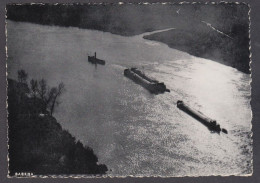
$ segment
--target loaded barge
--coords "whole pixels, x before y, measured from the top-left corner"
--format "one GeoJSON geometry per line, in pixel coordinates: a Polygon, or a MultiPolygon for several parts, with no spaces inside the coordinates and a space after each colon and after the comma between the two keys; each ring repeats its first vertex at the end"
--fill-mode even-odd
{"type": "Polygon", "coordinates": [[[226,129],[222,128],[221,129],[219,124],[217,124],[216,120],[211,119],[206,116],[199,111],[197,111],[191,108],[185,104],[184,103],[183,101],[178,100],[177,103],[177,107],[185,112],[199,121],[204,125],[211,131],[213,131],[219,133],[222,131],[222,132],[227,134],[228,133],[226,129]]]}
{"type": "Polygon", "coordinates": [[[96,64],[105,65],[105,61],[100,59],[96,58],[96,51],[94,56],[88,56],[88,62],[93,63],[91,64],[96,64]]]}
{"type": "Polygon", "coordinates": [[[156,80],[152,79],[147,76],[142,72],[136,68],[132,68],[130,69],[125,69],[124,71],[124,75],[129,78],[131,79],[138,84],[142,86],[152,93],[155,94],[163,93],[166,92],[170,92],[170,90],[166,88],[166,85],[162,82],[160,82],[156,80]]]}

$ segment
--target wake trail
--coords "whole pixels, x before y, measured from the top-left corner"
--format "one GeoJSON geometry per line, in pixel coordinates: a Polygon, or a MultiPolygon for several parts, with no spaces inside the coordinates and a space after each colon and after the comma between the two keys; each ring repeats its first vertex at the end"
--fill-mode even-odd
{"type": "Polygon", "coordinates": [[[231,39],[233,39],[233,38],[221,31],[212,26],[210,23],[204,21],[200,21],[205,24],[212,29],[217,32],[231,39]]]}

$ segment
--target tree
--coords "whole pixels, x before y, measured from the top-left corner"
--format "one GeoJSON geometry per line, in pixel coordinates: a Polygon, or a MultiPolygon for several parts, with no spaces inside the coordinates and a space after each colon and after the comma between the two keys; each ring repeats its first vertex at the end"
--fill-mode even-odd
{"type": "Polygon", "coordinates": [[[41,107],[42,112],[46,111],[48,103],[46,100],[48,99],[46,99],[47,89],[47,84],[46,80],[42,79],[39,81],[38,93],[40,98],[42,102],[41,107]]]}
{"type": "Polygon", "coordinates": [[[38,90],[40,98],[44,101],[45,100],[45,96],[47,92],[47,84],[46,80],[42,79],[39,81],[39,89],[38,90]]]}
{"type": "Polygon", "coordinates": [[[34,98],[36,98],[38,93],[38,81],[33,79],[30,81],[30,85],[32,93],[34,98]]]}
{"type": "Polygon", "coordinates": [[[28,75],[23,69],[19,70],[18,71],[18,81],[21,83],[26,83],[26,82],[28,75]]]}
{"type": "Polygon", "coordinates": [[[61,95],[65,90],[65,86],[62,82],[57,86],[59,87],[52,87],[50,90],[48,86],[47,87],[47,82],[43,79],[42,78],[39,82],[39,85],[38,90],[39,96],[43,103],[42,110],[43,111],[44,111],[48,110],[52,116],[56,106],[58,106],[60,102],[58,100],[61,95]]]}
{"type": "Polygon", "coordinates": [[[58,100],[58,99],[65,90],[65,86],[64,83],[61,82],[58,86],[59,87],[55,87],[51,88],[50,92],[49,93],[49,98],[48,96],[50,103],[50,111],[51,117],[53,113],[56,106],[57,106],[61,103],[58,100]]]}

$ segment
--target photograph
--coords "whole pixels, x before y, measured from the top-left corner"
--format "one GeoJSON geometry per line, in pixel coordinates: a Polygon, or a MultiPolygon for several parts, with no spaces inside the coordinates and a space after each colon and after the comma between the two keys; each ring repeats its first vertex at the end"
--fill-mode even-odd
{"type": "Polygon", "coordinates": [[[88,178],[105,177],[178,177],[221,176],[253,176],[253,154],[251,93],[250,6],[245,3],[187,3],[79,3],[65,4],[37,3],[7,4],[5,13],[6,53],[8,132],[8,177],[84,177],[88,178]]]}

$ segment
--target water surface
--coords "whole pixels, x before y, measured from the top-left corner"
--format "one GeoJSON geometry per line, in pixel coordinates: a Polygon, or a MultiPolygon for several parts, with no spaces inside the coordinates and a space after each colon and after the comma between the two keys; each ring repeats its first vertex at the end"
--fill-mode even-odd
{"type": "Polygon", "coordinates": [[[247,174],[252,172],[252,144],[251,137],[250,76],[230,67],[205,59],[195,57],[183,52],[173,49],[162,43],[143,39],[141,35],[129,37],[125,37],[99,31],[74,28],[66,28],[8,21],[7,27],[8,39],[8,77],[16,79],[17,69],[25,69],[29,74],[31,78],[45,78],[51,86],[56,86],[60,81],[64,82],[67,92],[62,96],[60,105],[55,112],[55,116],[59,122],[83,143],[93,148],[99,159],[99,162],[107,165],[109,169],[108,174],[114,176],[134,175],[155,176],[179,176],[247,174]],[[153,95],[140,86],[123,76],[123,70],[128,67],[139,67],[147,74],[165,83],[172,92],[159,95],[153,95]],[[205,126],[181,111],[176,106],[176,100],[182,100],[192,107],[201,111],[208,116],[218,121],[222,127],[228,130],[228,134],[218,134],[210,132],[205,126]],[[87,55],[93,55],[96,50],[98,58],[106,60],[106,65],[96,67],[87,61],[87,55]]]}

